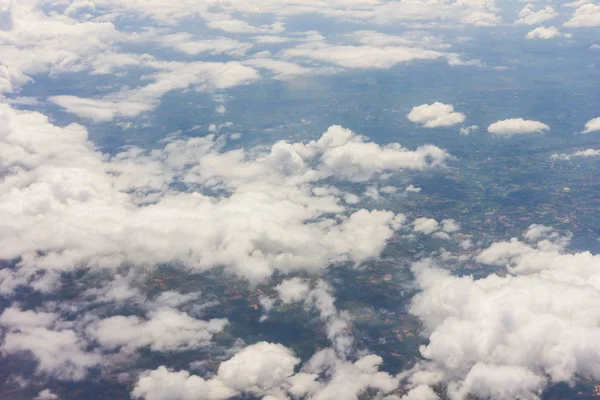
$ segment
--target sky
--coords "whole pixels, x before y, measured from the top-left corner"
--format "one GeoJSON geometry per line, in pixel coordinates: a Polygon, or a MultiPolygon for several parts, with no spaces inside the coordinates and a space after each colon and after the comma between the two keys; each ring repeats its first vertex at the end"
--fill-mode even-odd
{"type": "Polygon", "coordinates": [[[247,397],[266,400],[371,398],[385,400],[536,399],[556,383],[574,384],[581,376],[600,380],[600,254],[573,244],[577,236],[564,227],[531,221],[507,238],[468,230],[462,220],[418,207],[428,177],[468,171],[476,157],[488,161],[509,153],[548,152],[545,162],[565,168],[576,164],[592,175],[598,172],[600,125],[600,5],[597,1],[411,0],[0,0],[0,358],[30,360],[32,367],[6,374],[4,385],[21,388],[24,398],[51,400],[75,395],[57,390],[57,383],[83,383],[112,375],[124,361],[133,366],[116,378],[127,388],[126,398],[153,400],[211,400],[247,397]],[[406,309],[422,323],[419,357],[408,369],[386,370],[382,356],[360,343],[353,315],[337,305],[336,283],[327,280],[331,269],[360,269],[381,258],[398,237],[415,247],[434,243],[408,262],[414,294],[406,309]],[[153,297],[141,288],[166,264],[187,275],[223,272],[222,279],[271,290],[259,296],[260,321],[268,320],[276,308],[298,306],[312,311],[329,344],[306,358],[281,342],[237,340],[225,348],[219,341],[234,323],[223,313],[204,311],[219,303],[202,292],[170,288],[153,297]],[[208,353],[217,347],[222,353],[205,374],[202,356],[185,366],[172,360],[187,352],[208,353]],[[497,272],[477,276],[456,274],[457,265],[478,264],[497,272]],[[159,366],[143,361],[147,353],[161,354],[159,366]]]}

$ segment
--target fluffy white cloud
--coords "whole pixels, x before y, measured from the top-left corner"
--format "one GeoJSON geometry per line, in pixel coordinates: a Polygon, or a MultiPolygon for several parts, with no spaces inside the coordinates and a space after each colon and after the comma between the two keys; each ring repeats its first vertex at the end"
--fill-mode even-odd
{"type": "Polygon", "coordinates": [[[0,317],[0,326],[4,327],[6,333],[0,349],[7,354],[29,353],[37,360],[37,372],[43,374],[61,379],[76,380],[84,378],[90,368],[97,366],[104,362],[99,354],[86,351],[87,343],[79,337],[73,329],[63,328],[58,323],[58,314],[30,311],[23,311],[13,307],[4,310],[0,317]]]}
{"type": "Polygon", "coordinates": [[[214,0],[201,2],[187,1],[167,5],[151,0],[93,0],[99,6],[111,7],[114,13],[118,11],[133,13],[151,18],[166,24],[174,24],[183,19],[199,15],[209,27],[234,32],[280,32],[283,28],[281,24],[275,23],[271,25],[254,26],[244,21],[233,18],[231,14],[271,14],[282,18],[292,15],[320,15],[345,21],[350,20],[358,22],[384,25],[415,21],[437,21],[441,19],[480,26],[496,25],[500,19],[496,14],[499,10],[493,0],[463,0],[452,3],[431,3],[427,1],[399,2],[382,2],[370,0],[341,0],[308,2],[304,0],[271,0],[258,2],[254,1],[233,1],[225,3],[214,0]]]}
{"type": "Polygon", "coordinates": [[[431,218],[417,218],[413,223],[413,231],[426,234],[430,234],[436,231],[439,227],[439,223],[435,219],[431,218]]]}
{"type": "Polygon", "coordinates": [[[581,150],[574,152],[570,154],[556,154],[556,153],[551,156],[552,159],[567,160],[571,159],[573,157],[600,157],[600,149],[584,149],[586,150],[581,150]]]}
{"type": "Polygon", "coordinates": [[[87,141],[85,129],[77,124],[62,128],[50,124],[45,116],[37,113],[15,111],[5,105],[0,107],[0,167],[8,173],[0,186],[0,258],[21,260],[15,269],[0,270],[0,292],[9,293],[22,284],[47,293],[58,288],[60,273],[83,265],[100,268],[113,268],[125,263],[143,266],[178,261],[188,268],[204,270],[220,265],[254,282],[262,281],[277,270],[284,272],[299,270],[318,271],[335,262],[360,262],[378,255],[403,218],[387,211],[348,210],[341,203],[346,194],[332,186],[319,186],[319,181],[328,177],[362,181],[405,168],[424,169],[443,164],[449,154],[434,146],[424,146],[412,152],[394,143],[383,147],[340,127],[333,126],[320,139],[306,143],[278,142],[269,149],[221,151],[222,142],[213,136],[172,141],[163,149],[147,152],[133,148],[110,159],[95,151],[87,141]],[[168,187],[175,178],[197,191],[179,192],[168,187]],[[226,196],[214,197],[201,194],[203,187],[225,191],[226,196]]]}
{"type": "Polygon", "coordinates": [[[550,39],[565,36],[555,27],[552,26],[547,28],[545,27],[538,27],[527,33],[526,36],[527,39],[550,39]]]}
{"type": "Polygon", "coordinates": [[[592,4],[583,4],[575,10],[573,15],[570,20],[565,23],[564,26],[571,27],[589,27],[600,26],[600,5],[592,4]]]}
{"type": "Polygon", "coordinates": [[[406,192],[410,192],[417,193],[421,192],[422,189],[411,184],[412,185],[408,185],[405,189],[406,192]]]}
{"type": "Polygon", "coordinates": [[[386,373],[377,370],[383,359],[374,355],[366,355],[354,362],[338,358],[331,349],[325,349],[317,353],[305,363],[300,372],[294,374],[294,369],[300,361],[290,350],[278,344],[260,342],[245,348],[219,366],[218,373],[208,380],[192,375],[184,371],[172,372],[163,367],[153,371],[146,371],[139,379],[132,393],[134,397],[149,400],[218,400],[228,398],[240,393],[252,394],[265,399],[274,399],[289,398],[288,394],[298,397],[305,397],[317,400],[323,400],[336,398],[355,399],[368,389],[382,393],[390,392],[398,387],[398,380],[386,373]]]}
{"type": "Polygon", "coordinates": [[[451,233],[458,231],[460,228],[459,224],[453,219],[445,219],[443,220],[442,221],[442,229],[444,232],[451,233]]]}
{"type": "Polygon", "coordinates": [[[409,62],[415,60],[423,59],[428,60],[436,59],[446,56],[442,52],[415,47],[399,46],[392,46],[380,47],[368,46],[334,45],[325,43],[315,42],[297,46],[283,52],[284,57],[293,58],[307,58],[322,61],[343,67],[350,68],[372,68],[387,69],[397,64],[409,62]]]}
{"type": "Polygon", "coordinates": [[[173,48],[190,55],[196,55],[205,52],[211,54],[226,54],[239,57],[244,55],[252,48],[252,44],[239,41],[234,39],[223,37],[219,37],[211,39],[195,39],[191,34],[183,32],[163,35],[159,33],[156,38],[163,46],[173,48]]]}
{"type": "Polygon", "coordinates": [[[146,371],[138,380],[132,394],[133,398],[142,398],[146,400],[222,400],[230,398],[236,395],[236,391],[225,386],[221,381],[212,379],[206,380],[200,377],[194,375],[190,375],[187,371],[171,372],[166,367],[162,366],[153,371],[146,371]]]}
{"type": "Polygon", "coordinates": [[[438,102],[431,104],[424,104],[420,106],[413,107],[409,114],[407,116],[410,121],[421,124],[425,127],[430,128],[449,126],[455,125],[464,122],[466,117],[463,113],[455,112],[452,105],[445,104],[438,102]]]}
{"type": "Polygon", "coordinates": [[[519,18],[516,22],[517,24],[528,25],[534,25],[539,24],[552,19],[560,15],[550,6],[546,6],[542,9],[538,11],[534,11],[535,7],[533,4],[527,4],[518,14],[519,18]]]}
{"type": "Polygon", "coordinates": [[[586,122],[585,127],[585,131],[584,129],[583,133],[588,133],[596,131],[600,131],[600,117],[589,120],[589,121],[586,122]]]}
{"type": "Polygon", "coordinates": [[[349,354],[354,339],[349,335],[348,331],[350,327],[349,319],[347,314],[338,312],[332,292],[332,288],[324,281],[318,281],[314,288],[311,288],[308,283],[298,278],[293,278],[285,280],[275,288],[278,293],[279,297],[284,303],[303,302],[309,306],[314,307],[319,311],[321,319],[326,323],[328,336],[335,350],[343,357],[349,354]]]}
{"type": "Polygon", "coordinates": [[[282,345],[264,342],[261,342],[247,347],[228,360],[222,363],[218,369],[218,379],[222,381],[225,385],[238,391],[244,392],[265,393],[270,389],[279,386],[288,378],[293,375],[295,366],[300,363],[300,359],[296,358],[291,351],[282,345]]]}
{"type": "Polygon", "coordinates": [[[39,392],[38,396],[35,397],[34,400],[57,400],[59,399],[58,395],[57,395],[53,393],[48,389],[45,389],[40,392],[39,392]]]}
{"type": "Polygon", "coordinates": [[[20,86],[29,81],[31,76],[42,73],[54,75],[88,70],[93,73],[109,73],[122,66],[135,65],[140,64],[143,57],[116,53],[116,45],[128,39],[128,35],[119,32],[111,22],[90,21],[80,22],[65,15],[42,12],[36,2],[22,1],[7,4],[10,14],[10,29],[0,29],[0,93],[16,91],[20,86]],[[73,40],[71,39],[85,36],[86,40],[73,40]]]}
{"type": "Polygon", "coordinates": [[[147,321],[135,316],[116,316],[100,320],[87,326],[87,333],[89,337],[94,339],[107,348],[120,348],[130,352],[142,347],[148,347],[155,351],[169,351],[182,350],[206,346],[214,335],[222,331],[229,322],[225,319],[213,319],[209,321],[197,320],[184,313],[168,308],[160,308],[149,313],[147,321]]]}
{"type": "Polygon", "coordinates": [[[302,66],[298,64],[286,61],[272,59],[270,58],[253,58],[243,62],[244,65],[248,65],[255,68],[270,70],[274,75],[274,79],[285,80],[292,79],[297,77],[315,73],[315,70],[302,66]]]}
{"type": "Polygon", "coordinates": [[[498,136],[509,137],[516,134],[525,134],[540,133],[551,128],[549,126],[541,122],[533,120],[525,120],[522,118],[517,118],[515,119],[510,119],[498,121],[492,124],[488,128],[488,132],[498,136]]]}
{"type": "Polygon", "coordinates": [[[504,277],[493,275],[478,279],[469,276],[457,277],[425,260],[414,264],[413,269],[422,292],[413,299],[411,312],[422,319],[430,342],[419,350],[427,361],[415,369],[410,379],[413,385],[446,383],[449,397],[453,399],[463,399],[470,395],[493,399],[535,398],[548,382],[569,382],[578,374],[600,378],[599,344],[592,339],[600,333],[600,256],[585,252],[571,254],[565,251],[569,238],[543,226],[533,225],[524,235],[525,242],[514,238],[508,242],[495,243],[477,256],[479,262],[507,268],[509,275],[504,277]]]}
{"type": "Polygon", "coordinates": [[[475,131],[479,129],[479,126],[477,125],[470,125],[472,126],[465,127],[461,127],[460,130],[460,134],[466,136],[468,136],[470,133],[475,131]]]}

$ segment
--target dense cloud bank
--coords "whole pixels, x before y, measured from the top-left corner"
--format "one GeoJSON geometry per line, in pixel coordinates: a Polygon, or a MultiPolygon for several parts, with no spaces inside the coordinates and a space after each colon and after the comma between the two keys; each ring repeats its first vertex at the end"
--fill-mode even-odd
{"type": "Polygon", "coordinates": [[[426,361],[417,367],[410,378],[413,385],[423,384],[434,385],[442,382],[448,385],[448,395],[453,399],[464,399],[468,394],[494,399],[535,398],[549,382],[571,382],[578,375],[600,378],[600,349],[595,338],[599,333],[600,313],[600,257],[587,252],[569,253],[567,249],[569,238],[543,226],[533,224],[521,240],[514,238],[509,241],[495,243],[477,255],[477,262],[507,268],[509,275],[503,277],[493,274],[485,278],[475,279],[471,276],[458,277],[441,268],[430,258],[414,264],[413,269],[422,292],[414,298],[410,311],[422,319],[430,343],[420,349],[426,361]]]}
{"type": "Polygon", "coordinates": [[[404,216],[387,211],[354,210],[345,203],[346,192],[320,182],[329,177],[359,182],[401,169],[425,169],[443,165],[450,155],[438,147],[427,145],[412,151],[395,144],[380,146],[342,127],[332,126],[320,139],[306,143],[277,142],[268,150],[222,150],[223,138],[213,136],[174,140],[161,149],[148,152],[133,148],[109,158],[96,151],[87,140],[85,128],[79,125],[53,126],[42,114],[18,111],[2,105],[0,112],[2,123],[0,140],[1,166],[5,176],[0,187],[0,259],[18,260],[16,268],[1,270],[0,291],[7,295],[23,284],[45,293],[57,289],[59,273],[81,267],[114,268],[123,264],[152,265],[159,263],[179,262],[192,269],[205,270],[220,265],[253,282],[259,282],[278,270],[284,272],[299,270],[316,271],[334,262],[359,262],[377,256],[394,231],[404,222],[404,216]],[[194,191],[177,191],[170,185],[178,181],[194,191]],[[223,193],[217,197],[203,194],[207,190],[223,193]]]}

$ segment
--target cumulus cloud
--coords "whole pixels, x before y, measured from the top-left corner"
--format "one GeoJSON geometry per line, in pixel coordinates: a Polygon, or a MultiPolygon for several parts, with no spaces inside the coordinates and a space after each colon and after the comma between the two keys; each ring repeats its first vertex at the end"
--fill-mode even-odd
{"type": "Polygon", "coordinates": [[[550,6],[546,6],[542,9],[534,12],[535,6],[532,4],[527,4],[518,14],[519,18],[515,23],[522,25],[534,25],[539,24],[552,19],[560,15],[550,6]]]}
{"type": "Polygon", "coordinates": [[[557,154],[559,153],[552,154],[551,158],[553,159],[564,160],[569,160],[573,157],[600,157],[600,149],[593,149],[589,148],[591,149],[580,150],[569,154],[562,153],[564,154],[557,154]]]}
{"type": "Polygon", "coordinates": [[[209,321],[197,320],[184,313],[168,308],[161,308],[150,312],[146,321],[136,316],[116,316],[97,321],[86,328],[88,336],[94,339],[107,348],[121,348],[128,352],[144,347],[148,347],[155,351],[170,351],[183,350],[205,346],[210,343],[213,336],[223,330],[228,323],[227,319],[213,319],[209,321]]]}
{"type": "Polygon", "coordinates": [[[585,131],[584,129],[583,133],[588,133],[598,131],[600,131],[600,117],[589,120],[589,121],[586,122],[585,127],[585,131]]]}
{"type": "Polygon", "coordinates": [[[289,349],[279,344],[260,342],[245,348],[219,366],[217,374],[207,380],[184,371],[174,372],[162,367],[152,371],[147,371],[141,375],[132,393],[135,398],[143,398],[147,400],[217,400],[229,398],[239,394],[251,394],[266,399],[289,398],[289,395],[316,399],[343,398],[351,399],[357,397],[368,389],[377,392],[387,393],[397,388],[398,380],[386,373],[377,371],[383,359],[374,355],[367,355],[353,362],[338,358],[331,349],[321,350],[305,363],[300,372],[295,373],[295,368],[300,362],[289,349]]]}
{"type": "Polygon", "coordinates": [[[545,27],[538,27],[527,33],[526,36],[527,39],[550,39],[558,37],[566,36],[559,31],[556,27],[551,26],[547,28],[545,27]]]}
{"type": "Polygon", "coordinates": [[[31,311],[23,311],[15,307],[11,307],[4,310],[0,317],[0,326],[4,327],[6,333],[0,349],[7,354],[29,353],[37,360],[37,373],[52,376],[60,379],[75,380],[83,379],[87,374],[89,369],[97,366],[103,363],[101,355],[96,353],[86,351],[87,343],[79,337],[73,329],[62,327],[58,324],[59,316],[53,313],[31,311]]]}
{"type": "Polygon", "coordinates": [[[439,227],[439,223],[435,219],[431,218],[417,218],[413,223],[413,231],[425,234],[430,234],[436,231],[439,227]]]}
{"type": "Polygon", "coordinates": [[[143,398],[147,400],[194,400],[199,399],[214,400],[218,400],[230,398],[236,395],[235,391],[223,385],[221,381],[217,380],[209,380],[207,381],[200,377],[190,374],[186,371],[173,372],[162,366],[153,371],[148,371],[139,378],[131,396],[135,398],[143,398]]]}
{"type": "Polygon", "coordinates": [[[10,10],[11,22],[9,29],[0,29],[0,40],[3,44],[0,51],[0,92],[12,92],[18,90],[20,86],[30,81],[33,75],[43,73],[54,75],[85,71],[104,74],[112,72],[120,67],[140,64],[144,58],[138,55],[119,54],[116,49],[118,44],[128,40],[128,35],[119,32],[111,22],[101,22],[87,21],[82,23],[66,15],[42,12],[34,2],[11,2],[8,6],[10,10]],[[71,40],[75,37],[85,37],[89,40],[71,40]]]}
{"type": "Polygon", "coordinates": [[[58,289],[60,273],[85,265],[94,268],[113,268],[126,263],[143,266],[177,261],[188,268],[200,270],[221,266],[254,282],[259,282],[278,270],[284,272],[299,270],[318,271],[335,262],[360,262],[378,255],[401,222],[401,218],[390,211],[347,210],[341,201],[346,195],[333,187],[319,184],[320,180],[332,178],[362,181],[405,168],[420,170],[441,165],[449,156],[444,150],[428,145],[411,152],[397,144],[379,146],[348,130],[334,125],[320,139],[305,143],[278,142],[268,149],[222,151],[223,142],[212,136],[173,141],[161,149],[149,152],[132,148],[110,159],[92,149],[83,126],[71,125],[63,128],[51,125],[42,114],[16,111],[5,105],[1,107],[0,150],[1,168],[9,173],[0,185],[0,259],[21,259],[16,268],[0,270],[0,293],[10,293],[23,284],[45,293],[58,289]],[[168,186],[175,179],[196,190],[179,192],[168,186]],[[213,197],[202,194],[203,187],[224,190],[227,196],[213,197]]]}
{"type": "Polygon", "coordinates": [[[571,18],[563,26],[570,27],[591,27],[600,26],[600,5],[592,4],[583,4],[576,9],[571,18]]]}
{"type": "Polygon", "coordinates": [[[35,397],[34,400],[57,400],[59,399],[58,395],[57,395],[53,393],[48,389],[45,389],[40,392],[39,392],[38,396],[35,397]]]}
{"type": "Polygon", "coordinates": [[[413,107],[409,114],[407,116],[410,121],[422,124],[423,127],[430,128],[442,127],[455,125],[464,122],[466,117],[463,113],[455,112],[452,105],[445,104],[438,102],[431,104],[424,104],[420,106],[413,107]]]}
{"type": "Polygon", "coordinates": [[[541,122],[533,120],[525,120],[522,118],[517,118],[515,119],[510,119],[498,121],[492,124],[488,128],[488,132],[498,136],[509,137],[516,134],[525,134],[540,133],[551,128],[549,126],[541,122]]]}
{"type": "Polygon", "coordinates": [[[411,184],[412,185],[408,185],[405,189],[406,192],[410,192],[417,193],[421,192],[422,189],[411,184]]]}
{"type": "Polygon", "coordinates": [[[597,335],[600,305],[600,257],[587,252],[571,253],[566,252],[569,236],[540,225],[534,225],[523,234],[524,241],[514,238],[507,242],[494,243],[477,256],[477,262],[506,268],[509,275],[502,277],[493,274],[487,277],[476,279],[471,276],[457,277],[438,267],[430,259],[418,262],[412,267],[422,292],[412,300],[411,312],[422,319],[429,343],[421,347],[420,352],[427,361],[414,370],[409,380],[413,385],[446,383],[448,396],[453,399],[463,399],[470,395],[493,399],[535,398],[549,382],[569,382],[578,374],[600,378],[600,358],[589,355],[598,354],[598,343],[591,339],[597,335]]]}

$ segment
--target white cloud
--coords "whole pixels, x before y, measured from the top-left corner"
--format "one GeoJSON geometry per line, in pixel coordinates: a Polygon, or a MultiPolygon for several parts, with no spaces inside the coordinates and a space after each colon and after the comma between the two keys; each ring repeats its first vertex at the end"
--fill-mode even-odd
{"type": "Polygon", "coordinates": [[[338,398],[351,399],[356,398],[368,389],[381,393],[388,393],[398,387],[398,380],[386,373],[377,370],[383,359],[374,355],[366,355],[353,362],[338,358],[331,349],[321,350],[305,363],[300,372],[295,373],[294,369],[300,362],[290,350],[278,344],[260,342],[243,349],[233,357],[220,365],[217,374],[207,380],[191,375],[185,371],[172,372],[163,367],[143,373],[139,379],[132,393],[134,397],[149,400],[218,400],[232,397],[240,393],[251,394],[266,399],[274,399],[289,398],[288,394],[298,397],[305,397],[313,399],[325,399],[338,398]]]}
{"type": "Polygon", "coordinates": [[[458,231],[460,228],[459,224],[453,219],[445,219],[443,220],[442,221],[442,229],[444,232],[451,233],[458,231]]]}
{"type": "Polygon", "coordinates": [[[564,26],[569,27],[591,27],[600,26],[600,5],[590,4],[583,4],[576,9],[573,15],[570,20],[565,23],[564,26]]]}
{"type": "Polygon", "coordinates": [[[243,392],[265,393],[270,389],[279,386],[287,379],[294,374],[294,369],[297,364],[300,363],[300,359],[296,358],[291,351],[282,345],[264,342],[260,342],[242,350],[230,359],[222,363],[218,369],[218,378],[227,386],[238,391],[243,392]]]}
{"type": "Polygon", "coordinates": [[[419,385],[409,391],[406,395],[402,396],[401,400],[438,400],[439,396],[428,386],[424,385],[419,385]]]}
{"type": "Polygon", "coordinates": [[[278,22],[271,25],[255,26],[241,20],[235,19],[231,15],[244,15],[259,14],[274,15],[280,18],[295,15],[318,15],[339,20],[382,25],[409,23],[414,21],[425,22],[437,22],[442,19],[452,22],[484,26],[495,25],[501,20],[496,14],[499,10],[494,0],[461,0],[454,3],[433,4],[425,1],[411,2],[382,2],[370,0],[336,0],[325,2],[307,2],[303,0],[273,0],[260,2],[260,8],[253,2],[233,1],[225,3],[213,1],[197,2],[184,2],[166,5],[152,0],[94,0],[97,5],[111,6],[114,12],[125,12],[134,13],[154,19],[164,24],[176,25],[180,20],[199,15],[209,27],[235,32],[280,32],[282,27],[278,22]]]}
{"type": "Polygon", "coordinates": [[[417,193],[421,192],[422,189],[411,184],[412,185],[408,185],[405,189],[406,192],[410,192],[417,193]]]}
{"type": "Polygon", "coordinates": [[[591,51],[592,50],[595,50],[600,49],[600,45],[598,44],[594,44],[590,46],[591,51]]]}
{"type": "Polygon", "coordinates": [[[567,253],[568,238],[544,226],[534,225],[524,235],[527,243],[517,239],[493,244],[477,256],[477,262],[507,268],[509,276],[501,277],[494,274],[478,279],[469,276],[457,277],[433,265],[431,260],[422,260],[412,267],[422,292],[413,299],[410,312],[422,318],[429,343],[419,350],[427,361],[416,368],[409,380],[413,385],[446,383],[449,398],[462,399],[469,395],[498,400],[521,398],[535,398],[549,382],[571,382],[576,374],[600,378],[599,344],[593,338],[599,334],[600,310],[600,257],[587,252],[567,253]]]}
{"type": "Polygon", "coordinates": [[[413,231],[425,234],[430,234],[436,231],[439,227],[439,223],[435,219],[431,218],[417,218],[413,223],[413,231]]]}
{"type": "Polygon", "coordinates": [[[275,288],[278,293],[279,297],[284,303],[303,302],[309,306],[314,307],[319,311],[320,317],[326,324],[328,337],[332,344],[334,349],[343,357],[350,353],[354,340],[349,334],[350,322],[347,314],[338,312],[335,303],[335,299],[332,294],[333,290],[327,283],[321,280],[311,289],[308,283],[298,278],[293,278],[285,280],[275,288]]]}
{"type": "Polygon", "coordinates": [[[420,106],[413,107],[409,114],[407,116],[410,121],[422,124],[423,127],[430,128],[450,126],[464,122],[466,117],[463,113],[455,112],[453,106],[451,105],[436,102],[432,104],[424,104],[420,106]]]}
{"type": "Polygon", "coordinates": [[[33,399],[36,400],[59,400],[59,396],[53,393],[48,389],[43,389],[45,390],[40,391],[38,395],[33,399]]]}
{"type": "Polygon", "coordinates": [[[585,129],[582,133],[588,133],[596,131],[600,131],[600,117],[589,120],[589,121],[586,122],[585,129]]]}
{"type": "Polygon", "coordinates": [[[173,48],[190,55],[196,55],[205,52],[211,54],[227,54],[233,56],[239,57],[244,55],[252,48],[252,44],[239,41],[234,39],[223,37],[219,37],[211,39],[205,39],[199,40],[189,33],[181,32],[163,35],[158,33],[156,38],[163,46],[173,48]]]}
{"type": "Polygon", "coordinates": [[[187,371],[173,372],[169,371],[166,367],[162,366],[153,371],[147,371],[139,378],[135,387],[132,392],[133,398],[142,398],[146,400],[224,400],[232,397],[236,395],[235,391],[225,386],[221,381],[212,379],[206,380],[200,377],[194,375],[190,375],[187,371]]]}
{"type": "Polygon", "coordinates": [[[593,149],[589,149],[581,150],[574,152],[570,154],[558,154],[556,153],[551,156],[552,159],[566,160],[570,160],[573,157],[600,157],[600,149],[593,149]]]}
{"type": "Polygon", "coordinates": [[[550,130],[550,127],[542,122],[531,120],[525,120],[521,118],[514,119],[510,119],[498,121],[492,124],[488,128],[488,132],[500,136],[509,137],[516,134],[524,134],[541,133],[546,130],[550,130]]]}
{"type": "Polygon", "coordinates": [[[542,9],[538,11],[534,11],[535,7],[533,4],[527,4],[518,14],[519,18],[516,22],[516,24],[527,25],[534,25],[539,24],[552,19],[560,15],[550,6],[546,6],[542,9]]]}
{"type": "Polygon", "coordinates": [[[35,2],[10,2],[11,22],[10,29],[0,29],[0,88],[0,92],[14,92],[21,86],[31,80],[31,76],[42,73],[53,75],[84,71],[90,71],[94,73],[109,73],[119,67],[140,63],[143,57],[117,54],[115,49],[118,44],[128,40],[128,35],[119,32],[111,22],[79,22],[65,15],[41,12],[35,2]],[[71,40],[85,36],[86,40],[71,40]]]}
{"type": "Polygon", "coordinates": [[[125,263],[142,266],[176,261],[188,268],[202,271],[219,265],[254,282],[262,281],[276,271],[286,272],[301,270],[317,272],[336,262],[360,262],[378,255],[401,222],[401,216],[388,211],[347,210],[343,204],[344,193],[330,186],[320,186],[320,181],[329,178],[363,181],[406,168],[420,170],[442,165],[448,154],[435,146],[424,146],[412,152],[395,143],[382,147],[338,126],[331,127],[320,139],[305,143],[277,142],[271,148],[223,151],[224,141],[211,136],[172,141],[163,148],[148,152],[133,147],[111,159],[93,150],[83,127],[72,124],[63,128],[51,125],[45,116],[36,113],[16,111],[5,105],[0,107],[0,167],[9,173],[0,186],[0,259],[22,259],[16,268],[0,270],[0,293],[10,293],[22,284],[47,293],[59,289],[59,274],[85,264],[91,268],[113,268],[125,263]],[[198,191],[178,192],[168,187],[174,178],[198,191]],[[214,197],[201,194],[202,188],[216,188],[225,192],[226,196],[214,197]]]}
{"type": "Polygon", "coordinates": [[[163,307],[149,313],[147,321],[135,316],[116,316],[100,320],[88,326],[87,331],[88,336],[96,340],[103,346],[107,348],[121,348],[127,352],[131,352],[143,347],[148,347],[155,351],[178,351],[205,346],[209,344],[212,337],[222,331],[229,322],[224,319],[213,319],[209,321],[197,320],[184,313],[163,307]]]}
{"type": "Polygon", "coordinates": [[[545,27],[538,27],[527,33],[525,37],[528,39],[550,39],[565,36],[555,27],[552,26],[547,28],[545,27]]]}
{"type": "Polygon", "coordinates": [[[292,79],[301,76],[312,74],[315,72],[313,69],[302,66],[298,64],[286,61],[272,59],[270,58],[253,58],[243,62],[244,65],[248,65],[255,68],[268,70],[275,74],[273,79],[284,80],[292,79]]]}
{"type": "Polygon", "coordinates": [[[29,353],[37,360],[37,373],[68,380],[78,380],[84,378],[90,368],[100,365],[103,361],[99,354],[86,351],[86,342],[79,337],[73,329],[62,328],[55,323],[59,316],[41,312],[25,311],[12,307],[5,310],[0,316],[0,325],[7,329],[0,349],[5,353],[10,354],[29,353]]]}
{"type": "Polygon", "coordinates": [[[284,303],[300,302],[306,300],[309,292],[310,291],[310,287],[307,282],[299,278],[295,277],[290,279],[285,280],[275,287],[279,297],[284,303]]]}
{"type": "Polygon", "coordinates": [[[460,130],[460,134],[466,136],[468,136],[470,133],[475,131],[479,129],[479,126],[477,125],[470,125],[472,126],[465,127],[461,127],[460,130]]]}

